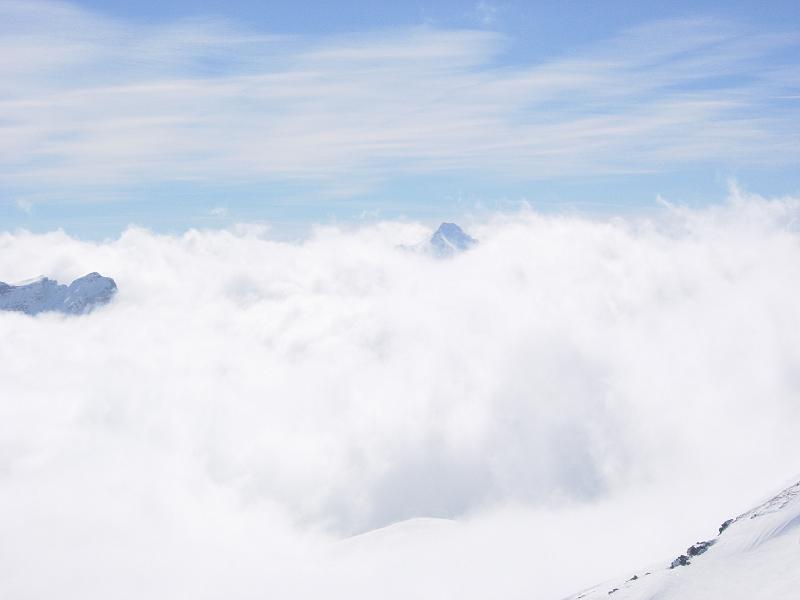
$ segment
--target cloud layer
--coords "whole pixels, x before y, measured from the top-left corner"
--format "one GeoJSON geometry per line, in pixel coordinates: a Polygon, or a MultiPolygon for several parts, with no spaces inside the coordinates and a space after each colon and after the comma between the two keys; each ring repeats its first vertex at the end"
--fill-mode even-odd
{"type": "Polygon", "coordinates": [[[0,4],[0,75],[4,83],[0,106],[0,176],[8,190],[48,199],[73,195],[93,199],[118,197],[131,187],[169,182],[316,182],[333,190],[364,189],[388,178],[437,173],[476,172],[525,180],[545,178],[655,171],[704,162],[737,165],[795,164],[798,159],[797,103],[785,99],[797,94],[797,67],[784,57],[797,48],[797,38],[752,32],[704,20],[669,21],[647,24],[600,44],[563,55],[523,59],[504,52],[513,41],[491,31],[449,30],[426,27],[325,37],[273,36],[227,22],[195,20],[161,25],[140,25],[108,19],[64,3],[11,1],[0,4]]]}
{"type": "Polygon", "coordinates": [[[480,246],[451,260],[438,260],[397,249],[431,234],[417,224],[389,222],[354,229],[318,228],[305,243],[272,242],[266,229],[250,226],[169,236],[131,228],[114,240],[91,244],[57,233],[0,233],[0,280],[13,281],[42,273],[66,281],[93,270],[115,277],[121,291],[113,304],[87,317],[0,315],[0,589],[5,597],[147,598],[364,597],[407,598],[559,597],[599,578],[669,555],[799,470],[800,314],[796,300],[800,273],[799,202],[737,195],[725,206],[697,212],[668,206],[652,220],[600,220],[524,213],[471,224],[480,246]],[[342,541],[345,536],[417,516],[452,520],[413,522],[342,541]]]}

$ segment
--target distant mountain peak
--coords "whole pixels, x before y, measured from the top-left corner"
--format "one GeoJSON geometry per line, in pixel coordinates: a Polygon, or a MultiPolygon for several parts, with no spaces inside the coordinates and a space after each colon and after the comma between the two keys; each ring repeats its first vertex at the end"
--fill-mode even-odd
{"type": "Polygon", "coordinates": [[[457,224],[453,223],[444,222],[438,228],[431,238],[429,243],[435,254],[442,256],[449,256],[468,249],[477,244],[477,240],[473,238],[463,231],[457,224]]]}
{"type": "Polygon", "coordinates": [[[89,312],[98,306],[108,303],[116,293],[117,287],[113,279],[93,272],[75,280],[68,286],[46,277],[40,277],[14,285],[6,284],[0,281],[0,310],[14,311],[34,315],[44,312],[58,312],[75,315],[89,312]]]}

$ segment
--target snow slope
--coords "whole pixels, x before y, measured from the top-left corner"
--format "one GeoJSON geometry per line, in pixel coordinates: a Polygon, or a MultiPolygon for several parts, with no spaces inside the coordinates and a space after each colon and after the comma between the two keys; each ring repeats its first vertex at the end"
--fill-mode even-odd
{"type": "Polygon", "coordinates": [[[570,600],[592,600],[611,597],[615,600],[705,600],[714,599],[737,600],[782,599],[800,598],[800,481],[751,510],[721,525],[719,537],[692,545],[684,554],[672,560],[631,573],[628,577],[610,581],[569,597],[570,600]]]}
{"type": "Polygon", "coordinates": [[[34,315],[44,312],[53,311],[69,314],[85,314],[100,305],[108,303],[116,292],[117,288],[114,280],[94,272],[75,280],[68,286],[51,279],[43,277],[16,285],[11,285],[0,282],[0,310],[14,311],[34,315]]]}

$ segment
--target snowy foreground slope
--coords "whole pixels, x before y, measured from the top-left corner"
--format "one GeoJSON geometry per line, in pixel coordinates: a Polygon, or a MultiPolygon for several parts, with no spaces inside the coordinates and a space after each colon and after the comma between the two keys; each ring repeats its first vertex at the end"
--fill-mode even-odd
{"type": "Polygon", "coordinates": [[[703,600],[716,599],[735,600],[786,599],[800,598],[800,481],[755,508],[722,524],[717,538],[693,544],[682,554],[672,559],[631,573],[628,577],[604,583],[569,597],[569,600],[592,600],[611,597],[615,600],[672,600],[703,600]]]}
{"type": "Polygon", "coordinates": [[[69,314],[83,314],[111,300],[117,290],[114,280],[94,272],[74,280],[68,287],[46,277],[42,277],[30,282],[17,285],[11,285],[0,282],[0,310],[14,311],[34,315],[44,312],[53,311],[69,314]]]}

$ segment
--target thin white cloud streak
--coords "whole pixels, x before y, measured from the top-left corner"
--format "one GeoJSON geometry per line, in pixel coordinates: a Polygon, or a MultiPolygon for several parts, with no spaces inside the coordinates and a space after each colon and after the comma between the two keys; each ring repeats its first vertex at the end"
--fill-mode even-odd
{"type": "Polygon", "coordinates": [[[800,275],[800,200],[770,201],[736,192],[728,205],[699,212],[672,206],[653,219],[600,221],[525,213],[472,225],[481,245],[454,260],[438,261],[396,249],[431,234],[420,225],[390,222],[348,230],[321,227],[304,243],[271,242],[263,228],[250,226],[169,236],[132,228],[115,240],[90,244],[59,234],[0,233],[0,280],[15,281],[42,273],[66,281],[93,269],[115,277],[121,290],[113,305],[81,318],[0,314],[0,596],[34,598],[312,598],[555,598],[646,562],[669,558],[799,470],[800,316],[796,300],[800,275]],[[340,543],[340,536],[412,517],[452,517],[456,523],[416,523],[340,543]]]}
{"type": "Polygon", "coordinates": [[[34,204],[28,199],[24,198],[18,198],[15,203],[17,208],[21,211],[27,214],[32,214],[34,208],[34,204]]]}
{"type": "Polygon", "coordinates": [[[5,2],[0,8],[0,73],[4,81],[1,104],[0,175],[6,185],[19,187],[120,186],[163,181],[226,181],[317,180],[336,187],[400,176],[468,170],[522,179],[651,171],[704,161],[737,164],[794,163],[798,160],[796,107],[771,108],[769,99],[797,92],[791,68],[774,59],[776,53],[798,45],[791,36],[753,35],[706,21],[670,21],[651,24],[594,47],[576,49],[572,55],[510,66],[498,60],[507,40],[497,33],[422,28],[319,38],[260,35],[229,24],[209,21],[179,22],[169,26],[142,26],[104,19],[66,4],[5,2]]]}

